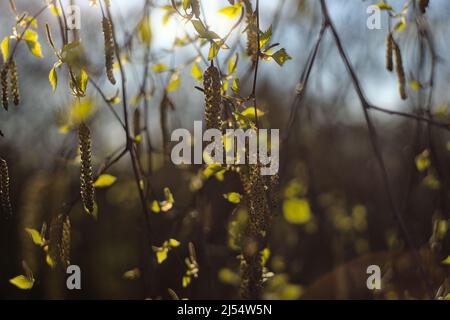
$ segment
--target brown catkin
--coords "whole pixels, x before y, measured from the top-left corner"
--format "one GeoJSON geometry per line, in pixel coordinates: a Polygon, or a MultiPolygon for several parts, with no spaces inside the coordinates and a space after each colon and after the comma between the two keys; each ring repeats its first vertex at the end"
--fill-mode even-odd
{"type": "Polygon", "coordinates": [[[218,69],[214,66],[210,66],[205,70],[203,78],[204,89],[205,99],[205,120],[207,129],[215,128],[220,130],[222,126],[221,113],[221,90],[220,77],[218,69]]]}
{"type": "Polygon", "coordinates": [[[102,21],[102,25],[104,37],[105,57],[105,63],[107,76],[110,82],[114,85],[117,83],[115,79],[113,70],[114,60],[114,51],[115,53],[113,35],[111,22],[107,17],[103,17],[102,21]]]}
{"type": "Polygon", "coordinates": [[[89,128],[82,122],[79,127],[79,138],[81,161],[80,186],[80,192],[82,201],[86,211],[91,214],[94,212],[95,200],[95,194],[93,184],[93,173],[91,161],[92,156],[91,153],[91,137],[89,128]]]}
{"type": "Polygon", "coordinates": [[[2,212],[8,219],[12,214],[12,208],[10,200],[10,180],[8,166],[7,161],[1,158],[0,159],[0,199],[2,212]]]}
{"type": "Polygon", "coordinates": [[[419,0],[419,8],[420,10],[423,14],[426,13],[427,7],[428,9],[429,1],[430,0],[419,0]]]}
{"type": "Polygon", "coordinates": [[[5,63],[0,73],[1,91],[2,101],[3,109],[8,110],[9,103],[8,100],[9,89],[8,82],[8,64],[5,63]]]}
{"type": "Polygon", "coordinates": [[[247,37],[247,41],[246,52],[247,54],[255,64],[256,60],[257,62],[259,48],[257,30],[257,20],[256,16],[252,11],[250,6],[250,10],[248,10],[246,15],[247,25],[246,33],[247,37]]]}
{"type": "Polygon", "coordinates": [[[256,164],[247,166],[247,171],[240,170],[239,175],[244,191],[244,197],[246,201],[248,210],[248,221],[244,233],[242,245],[241,272],[241,287],[240,289],[242,298],[247,299],[260,299],[263,279],[263,269],[261,256],[261,252],[265,245],[270,216],[270,212],[266,196],[266,192],[262,177],[260,174],[260,166],[256,164]]]}
{"type": "Polygon", "coordinates": [[[19,105],[20,101],[19,81],[17,67],[14,59],[12,59],[10,63],[9,69],[10,75],[11,93],[12,91],[14,105],[19,105]]]}
{"type": "Polygon", "coordinates": [[[70,231],[71,227],[69,217],[65,215],[60,214],[53,217],[50,225],[49,244],[49,254],[52,260],[56,266],[60,266],[65,269],[70,265],[70,231]]]}
{"type": "Polygon", "coordinates": [[[393,71],[393,58],[394,42],[393,38],[392,33],[389,33],[386,40],[386,69],[389,71],[393,71]]]}
{"type": "Polygon", "coordinates": [[[404,71],[401,53],[400,47],[394,42],[394,54],[396,67],[396,71],[398,80],[399,92],[402,99],[405,100],[407,99],[406,88],[406,79],[404,71]]]}

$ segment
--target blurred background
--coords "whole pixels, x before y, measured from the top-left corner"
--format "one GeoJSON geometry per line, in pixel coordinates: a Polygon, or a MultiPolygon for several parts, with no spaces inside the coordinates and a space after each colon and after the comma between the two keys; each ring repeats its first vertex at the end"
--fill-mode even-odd
{"type": "MultiPolygon", "coordinates": [[[[37,30],[44,58],[40,59],[30,54],[25,44],[19,45],[15,58],[20,78],[21,105],[0,111],[0,155],[9,163],[13,219],[1,219],[0,298],[49,299],[69,298],[114,299],[170,298],[167,289],[171,287],[180,297],[192,299],[230,299],[239,297],[239,266],[237,244],[246,211],[224,199],[223,194],[242,191],[234,174],[226,172],[224,181],[199,179],[200,166],[175,166],[162,155],[162,142],[160,104],[172,73],[151,71],[149,77],[149,130],[153,148],[152,185],[158,198],[164,199],[163,188],[171,188],[175,201],[172,211],[151,215],[156,246],[172,237],[182,244],[170,251],[166,262],[157,266],[150,295],[137,271],[142,265],[143,251],[153,255],[152,249],[143,247],[143,224],[140,203],[128,155],[107,171],[118,178],[112,187],[97,190],[98,220],[86,215],[78,202],[69,210],[72,224],[71,261],[82,269],[82,291],[68,291],[65,287],[65,275],[47,266],[44,252],[32,242],[24,228],[38,229],[66,207],[79,194],[79,168],[77,130],[64,130],[61,115],[71,108],[73,99],[68,89],[67,71],[59,71],[58,88],[54,93],[47,77],[56,59],[46,39],[45,22],[49,22],[57,47],[61,46],[57,18],[48,10],[39,17],[37,30]],[[200,273],[186,288],[182,284],[189,241],[195,245],[200,273]],[[22,259],[30,266],[36,280],[33,290],[19,290],[7,280],[22,273],[22,259]]],[[[269,240],[270,257],[265,265],[271,276],[265,284],[264,297],[273,299],[326,298],[373,298],[365,286],[367,266],[375,262],[397,274],[385,276],[387,285],[375,298],[423,298],[427,295],[416,264],[409,254],[389,204],[378,163],[373,150],[359,100],[329,30],[322,40],[306,92],[288,141],[281,154],[280,188],[282,196],[269,240]]],[[[433,128],[412,119],[371,111],[396,204],[403,216],[413,244],[424,252],[424,263],[436,291],[449,271],[439,262],[450,254],[450,249],[444,240],[438,254],[430,255],[427,250],[434,224],[449,218],[450,135],[448,130],[433,128]],[[425,169],[417,161],[428,156],[431,147],[434,155],[425,169]]],[[[406,15],[407,27],[394,35],[402,51],[408,86],[408,100],[402,101],[399,96],[396,76],[385,69],[385,41],[390,28],[386,12],[381,13],[381,29],[369,30],[366,24],[368,6],[378,1],[327,0],[330,14],[369,101],[376,106],[402,112],[423,114],[430,90],[430,56],[422,53],[412,4],[406,15]]],[[[265,113],[261,124],[267,128],[279,128],[283,137],[302,73],[316,40],[322,20],[319,1],[309,0],[261,1],[261,30],[273,27],[272,42],[280,43],[292,58],[281,67],[273,61],[261,61],[257,91],[259,106],[265,113]]],[[[197,49],[207,56],[209,45],[196,48],[192,45],[173,46],[175,41],[194,35],[193,27],[170,10],[170,1],[154,0],[151,9],[151,66],[164,64],[180,73],[180,87],[168,94],[175,107],[168,114],[169,132],[177,128],[193,129],[193,121],[203,119],[203,94],[194,87],[203,85],[191,76],[193,58],[204,72],[206,66],[197,56],[197,49]]],[[[450,3],[444,0],[431,0],[426,15],[437,55],[431,112],[436,121],[448,123],[450,66],[447,58],[450,3]]],[[[142,103],[137,98],[143,73],[143,51],[139,44],[129,43],[142,16],[143,0],[124,1],[112,0],[111,10],[126,63],[130,111],[142,103]]],[[[89,73],[108,97],[114,97],[121,86],[112,86],[105,77],[100,7],[78,0],[81,10],[81,28],[79,32],[89,73]]],[[[86,91],[94,106],[89,123],[92,134],[94,171],[101,167],[106,158],[125,144],[122,128],[90,82],[86,91]]],[[[228,40],[239,54],[238,74],[243,95],[251,93],[250,60],[245,54],[244,23],[228,40]]],[[[231,4],[225,0],[202,0],[203,13],[210,28],[223,37],[236,21],[218,13],[219,9],[231,4]]],[[[0,40],[10,34],[15,22],[7,0],[0,0],[0,40]]],[[[42,7],[43,1],[15,0],[17,10],[33,14],[42,7]]],[[[224,61],[230,52],[221,50],[218,57],[219,67],[226,68],[224,61]]],[[[389,1],[397,13],[407,1],[389,1]]],[[[122,115],[119,103],[112,106],[122,115]]]]}

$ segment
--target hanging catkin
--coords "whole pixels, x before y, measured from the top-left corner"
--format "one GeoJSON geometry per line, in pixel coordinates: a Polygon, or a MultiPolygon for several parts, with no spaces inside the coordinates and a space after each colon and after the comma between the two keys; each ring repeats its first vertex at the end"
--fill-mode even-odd
{"type": "Polygon", "coordinates": [[[13,101],[16,106],[19,105],[20,101],[19,82],[17,67],[14,59],[12,59],[10,63],[9,69],[10,75],[10,80],[11,90],[13,98],[13,101]]]}
{"type": "Polygon", "coordinates": [[[107,17],[103,17],[102,21],[102,25],[104,37],[105,57],[105,63],[107,76],[110,82],[114,85],[117,83],[115,79],[113,70],[114,60],[114,51],[115,53],[113,35],[111,22],[107,17]]]}
{"type": "Polygon", "coordinates": [[[265,244],[269,221],[269,216],[270,212],[266,196],[266,192],[262,177],[260,174],[260,166],[257,164],[247,166],[247,171],[239,170],[240,179],[244,190],[244,197],[247,203],[248,215],[247,225],[243,237],[241,261],[241,285],[240,290],[242,298],[247,299],[256,299],[260,298],[263,278],[263,272],[261,252],[265,244]]]}
{"type": "Polygon", "coordinates": [[[90,131],[88,127],[82,122],[79,127],[79,138],[81,161],[80,186],[80,192],[82,201],[86,211],[92,214],[94,211],[95,201],[95,197],[93,183],[93,176],[91,160],[92,157],[91,152],[91,140],[90,131]]]}
{"type": "Polygon", "coordinates": [[[205,70],[203,78],[205,99],[205,120],[207,129],[215,128],[220,130],[222,126],[221,115],[221,90],[220,77],[218,69],[214,66],[210,66],[205,70]]]}
{"type": "Polygon", "coordinates": [[[406,79],[404,71],[401,53],[400,47],[394,42],[393,44],[394,46],[394,54],[396,67],[396,71],[398,80],[399,92],[402,99],[405,100],[407,99],[406,88],[406,79]]]}
{"type": "Polygon", "coordinates": [[[10,180],[8,166],[8,165],[5,159],[0,158],[0,196],[1,208],[4,215],[8,218],[12,215],[12,208],[10,200],[10,180]]]}
{"type": "Polygon", "coordinates": [[[256,62],[258,58],[258,54],[259,48],[257,31],[257,18],[256,16],[251,9],[251,5],[246,14],[247,26],[246,32],[247,38],[246,52],[253,62],[256,62]]]}
{"type": "Polygon", "coordinates": [[[8,111],[8,104],[9,106],[8,97],[9,92],[8,79],[8,64],[5,63],[0,73],[1,90],[2,102],[3,108],[8,111]]]}
{"type": "Polygon", "coordinates": [[[389,71],[393,71],[393,58],[394,42],[393,37],[391,32],[390,31],[386,39],[386,69],[389,71]]]}
{"type": "Polygon", "coordinates": [[[70,229],[71,227],[69,217],[65,215],[60,214],[53,217],[50,225],[49,244],[49,254],[52,260],[56,266],[60,266],[65,270],[70,264],[70,229]]]}

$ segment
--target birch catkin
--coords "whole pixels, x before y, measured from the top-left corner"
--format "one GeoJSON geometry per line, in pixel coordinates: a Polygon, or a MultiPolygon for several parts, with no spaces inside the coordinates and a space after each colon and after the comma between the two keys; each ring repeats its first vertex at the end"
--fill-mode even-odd
{"type": "Polygon", "coordinates": [[[2,103],[4,110],[8,110],[9,103],[8,98],[9,91],[8,80],[8,64],[5,63],[0,73],[1,94],[2,98],[2,103]]]}
{"type": "Polygon", "coordinates": [[[0,196],[1,208],[4,215],[8,218],[12,215],[12,208],[10,200],[10,180],[8,166],[6,160],[0,158],[0,196]]]}
{"type": "Polygon", "coordinates": [[[82,201],[86,211],[91,214],[94,212],[95,200],[95,196],[93,184],[93,176],[91,160],[92,157],[91,152],[91,140],[90,131],[88,127],[82,122],[79,127],[79,138],[81,161],[80,184],[80,192],[82,201]]]}
{"type": "Polygon", "coordinates": [[[261,254],[267,233],[270,218],[269,216],[270,212],[266,196],[266,192],[263,180],[260,174],[260,166],[256,164],[247,166],[247,172],[239,170],[240,179],[244,189],[244,196],[246,200],[248,211],[248,220],[243,239],[242,249],[241,270],[241,287],[240,289],[242,298],[247,299],[259,299],[261,293],[263,277],[263,271],[261,254]]]}
{"type": "Polygon", "coordinates": [[[254,14],[251,10],[247,12],[246,16],[247,24],[248,24],[246,32],[247,37],[247,41],[246,52],[253,62],[256,62],[258,58],[258,54],[259,48],[257,30],[257,22],[255,14],[254,14]]]}
{"type": "Polygon", "coordinates": [[[111,84],[115,85],[116,83],[113,70],[114,60],[114,42],[111,22],[107,17],[103,17],[102,21],[102,25],[104,37],[105,57],[105,64],[107,76],[111,84]]]}
{"type": "Polygon", "coordinates": [[[14,106],[15,104],[16,106],[20,104],[20,102],[19,81],[17,67],[14,59],[12,59],[10,63],[9,69],[10,73],[10,78],[11,90],[13,98],[14,106]]]}
{"type": "Polygon", "coordinates": [[[220,130],[222,125],[221,116],[221,90],[220,77],[218,69],[214,66],[210,66],[205,70],[203,78],[205,99],[205,120],[207,129],[215,128],[220,130]]]}
{"type": "Polygon", "coordinates": [[[405,100],[407,99],[406,88],[406,80],[402,59],[400,47],[394,42],[393,44],[394,46],[394,54],[396,67],[396,71],[398,80],[399,92],[402,99],[405,100]]]}
{"type": "Polygon", "coordinates": [[[50,225],[49,244],[49,254],[52,260],[56,266],[60,266],[65,270],[70,264],[70,229],[71,227],[69,217],[65,215],[60,214],[53,217],[50,225]]]}
{"type": "Polygon", "coordinates": [[[386,40],[386,69],[389,71],[393,71],[393,58],[394,42],[393,38],[392,33],[389,33],[386,40]]]}

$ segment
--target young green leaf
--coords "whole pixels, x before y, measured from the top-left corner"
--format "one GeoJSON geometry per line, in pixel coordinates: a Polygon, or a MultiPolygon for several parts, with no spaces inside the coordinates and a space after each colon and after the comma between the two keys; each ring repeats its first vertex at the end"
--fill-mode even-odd
{"type": "Polygon", "coordinates": [[[229,192],[231,193],[224,194],[224,198],[226,199],[231,203],[236,204],[240,203],[241,199],[241,195],[239,193],[233,192],[229,192]]]}
{"type": "Polygon", "coordinates": [[[117,178],[114,176],[108,174],[104,174],[100,176],[99,176],[97,180],[95,181],[94,186],[96,188],[103,188],[108,187],[112,185],[116,182],[117,178]]]}
{"type": "Polygon", "coordinates": [[[38,40],[38,33],[30,29],[27,29],[24,34],[23,38],[26,42],[31,53],[37,57],[42,58],[43,58],[43,56],[40,44],[38,40]]]}
{"type": "Polygon", "coordinates": [[[6,63],[8,59],[9,51],[9,35],[2,40],[2,41],[0,46],[3,57],[4,62],[6,63]]]}
{"type": "Polygon", "coordinates": [[[33,278],[29,278],[23,275],[19,275],[9,280],[9,282],[18,288],[22,290],[29,290],[33,288],[34,284],[34,280],[33,278]]]}
{"type": "Polygon", "coordinates": [[[287,60],[291,60],[292,58],[289,56],[284,48],[282,48],[273,54],[272,57],[280,66],[283,66],[284,64],[287,60]]]}
{"type": "Polygon", "coordinates": [[[237,17],[241,14],[242,10],[242,6],[241,3],[235,3],[234,5],[225,7],[219,10],[218,13],[222,14],[226,16],[230,19],[233,19],[237,17]]]}
{"type": "Polygon", "coordinates": [[[44,239],[42,239],[40,232],[34,229],[30,228],[26,228],[25,230],[30,236],[34,244],[41,246],[44,244],[44,239]]]}

